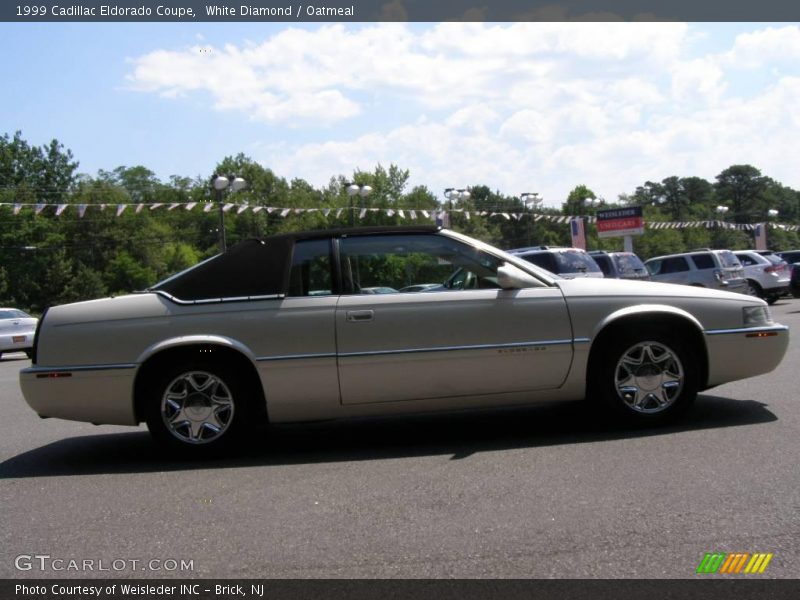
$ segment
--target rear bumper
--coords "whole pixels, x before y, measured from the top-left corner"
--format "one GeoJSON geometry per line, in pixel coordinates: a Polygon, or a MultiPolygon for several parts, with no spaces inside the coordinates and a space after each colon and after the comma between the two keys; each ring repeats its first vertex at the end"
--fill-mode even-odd
{"type": "Polygon", "coordinates": [[[767,373],[775,369],[784,357],[789,341],[789,330],[783,324],[763,327],[716,330],[705,330],[705,334],[708,353],[709,372],[707,388],[733,381],[767,373]]]}
{"type": "Polygon", "coordinates": [[[119,365],[68,366],[60,367],[30,367],[20,371],[20,384],[24,398],[30,407],[42,417],[51,417],[102,424],[137,425],[134,409],[133,394],[136,365],[119,365]]]}
{"type": "Polygon", "coordinates": [[[12,352],[29,350],[33,347],[34,331],[22,331],[20,332],[13,332],[0,334],[0,352],[12,352]]]}

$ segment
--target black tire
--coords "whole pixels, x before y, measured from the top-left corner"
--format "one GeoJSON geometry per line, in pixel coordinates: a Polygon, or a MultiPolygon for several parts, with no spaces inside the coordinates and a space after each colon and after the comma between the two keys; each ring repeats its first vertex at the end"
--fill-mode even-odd
{"type": "Polygon", "coordinates": [[[256,396],[242,375],[231,364],[197,360],[170,365],[159,372],[150,383],[144,403],[144,416],[150,433],[162,445],[183,456],[192,457],[215,456],[235,449],[248,440],[253,430],[254,401],[256,396]]]}
{"type": "Polygon", "coordinates": [[[773,294],[764,298],[766,302],[770,305],[775,304],[773,303],[777,302],[780,297],[779,295],[773,294]]]}
{"type": "Polygon", "coordinates": [[[593,355],[590,373],[588,395],[600,403],[613,418],[629,424],[656,425],[672,422],[686,411],[695,400],[699,386],[698,352],[680,334],[661,327],[646,326],[608,336],[603,347],[593,355]]]}
{"type": "Polygon", "coordinates": [[[24,351],[28,359],[32,359],[33,355],[33,350],[31,349],[29,349],[24,351]]]}
{"type": "Polygon", "coordinates": [[[763,290],[760,285],[756,282],[752,280],[747,280],[748,291],[746,292],[750,295],[760,298],[764,298],[764,294],[763,290]]]}

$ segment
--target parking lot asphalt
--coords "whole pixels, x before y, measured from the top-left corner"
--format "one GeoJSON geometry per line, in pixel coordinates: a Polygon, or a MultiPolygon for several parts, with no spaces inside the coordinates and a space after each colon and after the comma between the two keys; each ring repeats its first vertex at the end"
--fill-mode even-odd
{"type": "Polygon", "coordinates": [[[691,578],[706,552],[762,552],[775,554],[762,577],[791,578],[800,575],[800,395],[798,391],[800,300],[782,300],[771,308],[776,320],[791,327],[789,353],[774,373],[705,391],[680,425],[659,429],[627,430],[596,422],[577,404],[455,414],[274,427],[266,438],[240,457],[201,462],[175,460],[156,446],[145,430],[39,419],[22,400],[16,373],[30,362],[21,355],[4,357],[0,364],[0,501],[2,505],[0,576],[7,578],[47,577],[470,578],[691,578]],[[93,569],[68,570],[69,560],[92,561],[93,569]],[[45,571],[23,557],[49,555],[45,571]],[[61,559],[63,570],[53,570],[54,559],[61,559]]]}

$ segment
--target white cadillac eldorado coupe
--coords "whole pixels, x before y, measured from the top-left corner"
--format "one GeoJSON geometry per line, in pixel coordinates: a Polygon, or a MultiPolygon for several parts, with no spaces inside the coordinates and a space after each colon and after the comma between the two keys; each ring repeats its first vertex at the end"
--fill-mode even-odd
{"type": "Polygon", "coordinates": [[[479,241],[436,227],[387,228],[383,227],[297,233],[244,242],[141,293],[53,307],[41,318],[34,345],[32,367],[21,370],[20,381],[26,401],[41,416],[109,424],[137,424],[145,420],[154,437],[172,449],[207,454],[248,438],[258,424],[524,404],[547,400],[576,400],[586,398],[622,418],[645,423],[669,421],[689,407],[699,390],[771,371],[780,363],[788,344],[788,329],[772,321],[766,302],[750,296],[670,284],[602,279],[563,279],[479,241]]]}

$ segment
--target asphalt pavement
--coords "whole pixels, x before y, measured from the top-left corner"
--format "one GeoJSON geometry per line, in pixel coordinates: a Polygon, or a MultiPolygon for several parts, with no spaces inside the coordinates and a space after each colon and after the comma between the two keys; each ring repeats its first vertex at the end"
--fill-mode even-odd
{"type": "Polygon", "coordinates": [[[16,377],[29,360],[9,354],[0,363],[0,503],[2,507],[0,577],[417,578],[692,578],[706,552],[774,553],[762,577],[791,578],[800,575],[800,394],[798,388],[800,300],[782,300],[771,309],[776,319],[794,332],[786,358],[776,372],[706,391],[680,425],[662,429],[626,430],[593,421],[578,403],[511,410],[275,427],[242,457],[197,462],[176,460],[162,453],[145,430],[40,419],[24,404],[16,377]]]}

